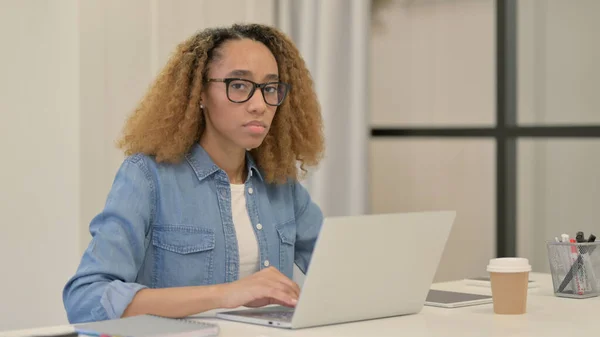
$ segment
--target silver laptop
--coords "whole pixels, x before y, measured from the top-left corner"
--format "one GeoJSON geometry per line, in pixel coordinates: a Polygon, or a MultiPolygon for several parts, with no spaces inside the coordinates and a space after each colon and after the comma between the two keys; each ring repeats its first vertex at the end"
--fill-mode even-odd
{"type": "Polygon", "coordinates": [[[277,306],[227,311],[216,314],[219,318],[236,321],[277,327],[294,329],[395,316],[418,313],[423,307],[452,227],[456,213],[452,211],[366,215],[362,216],[330,217],[325,219],[314,250],[310,266],[305,279],[297,305],[294,309],[277,306]]]}

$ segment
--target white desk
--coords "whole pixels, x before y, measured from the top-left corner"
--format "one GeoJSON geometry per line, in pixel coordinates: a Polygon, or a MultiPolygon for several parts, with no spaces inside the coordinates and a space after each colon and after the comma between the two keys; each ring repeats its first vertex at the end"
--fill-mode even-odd
{"type": "MultiPolygon", "coordinates": [[[[509,337],[553,336],[562,337],[566,335],[593,336],[598,334],[596,319],[600,313],[600,297],[582,300],[558,298],[553,295],[551,280],[548,274],[534,274],[530,277],[539,283],[539,288],[529,289],[528,311],[525,315],[511,316],[495,315],[491,304],[452,309],[425,307],[419,314],[390,318],[304,329],[294,331],[219,320],[213,317],[214,313],[203,314],[199,319],[217,323],[220,327],[220,336],[253,337],[274,336],[308,336],[312,337],[325,336],[329,337],[342,336],[348,337],[359,336],[406,336],[417,337],[454,336],[459,337],[482,336],[491,337],[496,336],[509,337]]],[[[433,284],[432,289],[462,291],[483,294],[491,294],[489,288],[470,286],[461,281],[433,284]]],[[[69,326],[0,333],[2,337],[17,337],[49,332],[68,330],[69,326]]]]}

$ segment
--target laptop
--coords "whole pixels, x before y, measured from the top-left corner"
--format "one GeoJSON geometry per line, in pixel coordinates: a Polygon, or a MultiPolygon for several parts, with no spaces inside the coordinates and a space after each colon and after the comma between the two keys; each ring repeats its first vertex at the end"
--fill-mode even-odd
{"type": "Polygon", "coordinates": [[[255,309],[230,310],[218,313],[217,318],[235,321],[289,329],[296,329],[419,313],[423,307],[452,227],[456,213],[452,211],[437,211],[431,212],[381,214],[325,218],[321,231],[317,239],[310,264],[295,308],[272,306],[255,309]]]}

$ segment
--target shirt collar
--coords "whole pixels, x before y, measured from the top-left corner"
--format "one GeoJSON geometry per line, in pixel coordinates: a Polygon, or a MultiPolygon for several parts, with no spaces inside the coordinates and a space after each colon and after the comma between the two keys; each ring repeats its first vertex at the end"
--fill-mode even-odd
{"type": "MultiPolygon", "coordinates": [[[[195,172],[199,180],[201,181],[218,171],[221,170],[212,160],[204,148],[197,143],[195,143],[185,157],[195,172]]],[[[260,179],[264,181],[263,177],[250,152],[246,150],[246,162],[248,170],[248,177],[249,177],[255,174],[260,179]]]]}

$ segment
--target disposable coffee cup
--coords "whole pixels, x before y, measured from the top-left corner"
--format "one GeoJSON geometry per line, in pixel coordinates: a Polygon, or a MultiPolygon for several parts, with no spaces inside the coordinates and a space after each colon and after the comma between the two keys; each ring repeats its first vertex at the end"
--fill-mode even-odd
{"type": "Polygon", "coordinates": [[[524,314],[526,311],[529,274],[531,267],[527,258],[499,258],[495,259],[491,259],[486,269],[490,273],[494,312],[497,314],[514,315],[524,314]]]}

